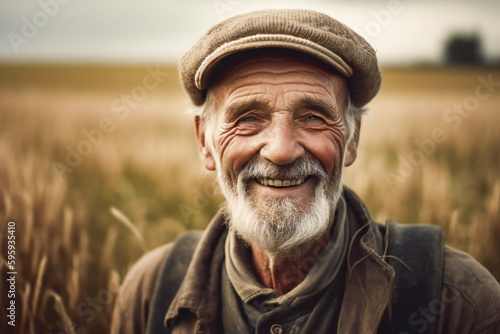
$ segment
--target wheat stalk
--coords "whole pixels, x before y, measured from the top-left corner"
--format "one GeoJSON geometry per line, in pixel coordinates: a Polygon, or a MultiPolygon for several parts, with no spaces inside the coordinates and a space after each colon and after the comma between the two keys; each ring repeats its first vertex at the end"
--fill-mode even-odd
{"type": "Polygon", "coordinates": [[[29,249],[30,243],[32,242],[31,238],[33,230],[33,219],[34,221],[33,212],[33,202],[31,198],[25,190],[22,195],[24,201],[23,201],[25,206],[24,210],[25,214],[24,221],[25,219],[25,230],[23,238],[23,245],[22,245],[24,249],[29,249]]]}
{"type": "Polygon", "coordinates": [[[73,263],[71,271],[69,278],[69,282],[67,286],[68,290],[69,300],[69,305],[70,309],[75,309],[77,304],[80,287],[79,282],[80,274],[80,263],[78,255],[74,253],[73,258],[73,263]]]}
{"type": "Polygon", "coordinates": [[[73,223],[73,212],[71,208],[72,207],[66,206],[64,207],[63,216],[63,238],[62,236],[64,247],[67,249],[71,249],[71,234],[73,223]]]}
{"type": "Polygon", "coordinates": [[[37,313],[37,306],[41,288],[42,286],[42,281],[45,270],[45,268],[47,261],[47,257],[48,256],[44,255],[40,263],[34,292],[31,310],[32,308],[32,313],[36,315],[37,313]]]}
{"type": "Polygon", "coordinates": [[[128,229],[129,229],[139,242],[143,249],[147,251],[147,247],[143,238],[143,237],[139,231],[134,225],[122,212],[117,209],[111,206],[110,210],[113,216],[120,222],[128,229]]]}
{"type": "Polygon", "coordinates": [[[60,316],[65,324],[66,324],[65,329],[71,334],[76,334],[76,332],[73,327],[73,323],[69,317],[62,301],[62,299],[57,293],[52,290],[47,291],[48,296],[49,296],[53,297],[55,301],[55,308],[57,312],[60,316]]]}
{"type": "Polygon", "coordinates": [[[115,246],[118,234],[118,232],[116,228],[112,227],[108,229],[107,234],[105,240],[102,252],[102,255],[100,263],[100,267],[105,271],[106,265],[110,265],[111,261],[112,253],[115,246]]]}
{"type": "Polygon", "coordinates": [[[29,313],[28,300],[30,295],[31,289],[31,287],[29,283],[27,283],[25,289],[22,293],[22,302],[23,308],[21,318],[21,328],[20,333],[24,333],[25,323],[26,325],[26,319],[29,313]]]}

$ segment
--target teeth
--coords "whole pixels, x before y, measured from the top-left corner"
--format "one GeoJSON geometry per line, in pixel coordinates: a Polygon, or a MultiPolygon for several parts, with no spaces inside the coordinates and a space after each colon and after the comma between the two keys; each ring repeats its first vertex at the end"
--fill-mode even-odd
{"type": "Polygon", "coordinates": [[[265,186],[282,187],[298,186],[304,182],[305,178],[303,178],[292,180],[285,180],[267,179],[263,178],[265,179],[259,179],[259,183],[265,186]]]}

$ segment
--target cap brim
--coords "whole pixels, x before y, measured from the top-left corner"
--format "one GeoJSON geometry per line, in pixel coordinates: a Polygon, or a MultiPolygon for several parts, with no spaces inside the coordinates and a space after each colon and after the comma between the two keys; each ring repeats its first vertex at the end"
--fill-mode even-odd
{"type": "Polygon", "coordinates": [[[303,38],[289,35],[275,34],[259,34],[257,35],[244,37],[221,45],[205,58],[199,67],[195,75],[195,85],[200,90],[207,88],[208,82],[213,70],[220,61],[229,55],[248,50],[252,50],[260,48],[285,48],[290,49],[308,54],[320,59],[335,69],[346,78],[350,78],[353,74],[352,68],[340,57],[331,51],[320,45],[303,38]]]}

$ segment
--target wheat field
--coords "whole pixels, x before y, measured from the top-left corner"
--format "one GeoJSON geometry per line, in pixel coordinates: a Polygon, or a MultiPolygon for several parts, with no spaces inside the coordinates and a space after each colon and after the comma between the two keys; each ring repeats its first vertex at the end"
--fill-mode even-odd
{"type": "MultiPolygon", "coordinates": [[[[2,310],[0,333],[30,333],[107,333],[116,293],[128,269],[146,251],[169,241],[186,229],[203,229],[222,201],[214,183],[214,176],[202,169],[197,153],[191,117],[186,112],[191,106],[179,86],[175,67],[152,65],[129,67],[71,66],[0,66],[0,202],[2,282],[1,309],[7,308],[7,222],[15,222],[17,276],[15,286],[16,328],[9,327],[2,310]]],[[[346,170],[345,183],[357,192],[378,221],[389,218],[406,223],[427,223],[439,225],[444,229],[448,244],[471,253],[500,279],[500,132],[500,68],[438,69],[387,68],[383,70],[384,82],[380,93],[370,105],[370,113],[363,119],[358,160],[346,170]]]]}

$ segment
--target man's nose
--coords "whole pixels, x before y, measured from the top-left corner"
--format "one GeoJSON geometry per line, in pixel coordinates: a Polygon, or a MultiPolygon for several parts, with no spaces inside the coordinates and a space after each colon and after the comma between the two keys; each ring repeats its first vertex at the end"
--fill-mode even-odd
{"type": "Polygon", "coordinates": [[[282,120],[273,125],[267,132],[266,144],[261,148],[260,153],[261,156],[277,165],[286,165],[291,163],[305,154],[305,150],[298,140],[293,121],[289,120],[282,120]]]}

